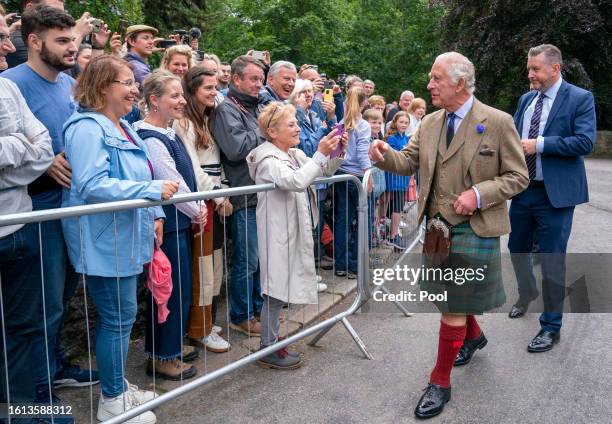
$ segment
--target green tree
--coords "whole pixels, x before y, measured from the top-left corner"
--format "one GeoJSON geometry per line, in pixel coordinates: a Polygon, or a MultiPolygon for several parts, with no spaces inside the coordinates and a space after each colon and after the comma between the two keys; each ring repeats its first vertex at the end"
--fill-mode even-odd
{"type": "Polygon", "coordinates": [[[564,57],[564,78],[577,85],[592,90],[595,96],[598,118],[598,128],[603,129],[612,129],[612,80],[609,67],[612,59],[612,10],[609,0],[564,0],[535,2],[527,0],[482,2],[474,1],[444,0],[448,13],[442,21],[442,43],[446,48],[462,52],[474,62],[477,72],[477,85],[478,95],[482,100],[512,113],[515,109],[519,96],[529,88],[526,73],[526,59],[529,48],[544,43],[551,43],[560,48],[564,57]]]}

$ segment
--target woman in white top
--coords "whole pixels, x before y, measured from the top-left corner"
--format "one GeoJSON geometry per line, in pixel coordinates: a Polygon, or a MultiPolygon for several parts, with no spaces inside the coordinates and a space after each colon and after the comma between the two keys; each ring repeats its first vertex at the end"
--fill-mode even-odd
{"type": "MultiPolygon", "coordinates": [[[[209,222],[203,233],[193,239],[193,273],[192,302],[189,320],[188,335],[192,342],[214,352],[227,352],[230,348],[230,344],[220,336],[221,327],[214,325],[217,301],[220,292],[223,274],[224,217],[232,214],[232,205],[227,198],[216,198],[207,202],[209,213],[209,222]]],[[[199,191],[219,189],[224,186],[223,172],[220,159],[220,151],[212,136],[208,126],[210,116],[215,106],[217,75],[215,71],[197,65],[188,71],[183,80],[183,86],[186,102],[184,118],[174,122],[174,128],[183,140],[190,156],[196,176],[197,186],[199,191]]]]}

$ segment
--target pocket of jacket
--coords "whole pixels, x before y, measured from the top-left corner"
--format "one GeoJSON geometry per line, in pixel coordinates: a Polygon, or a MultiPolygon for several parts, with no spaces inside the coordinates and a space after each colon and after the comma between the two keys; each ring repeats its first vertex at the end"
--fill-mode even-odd
{"type": "Polygon", "coordinates": [[[97,232],[94,239],[97,241],[102,235],[110,226],[113,222],[113,218],[110,218],[108,222],[102,226],[102,229],[97,232]]]}

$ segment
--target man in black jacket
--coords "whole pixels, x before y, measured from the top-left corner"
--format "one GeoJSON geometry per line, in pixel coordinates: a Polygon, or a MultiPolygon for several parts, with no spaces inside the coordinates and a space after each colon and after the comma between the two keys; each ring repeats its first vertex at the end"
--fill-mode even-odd
{"type": "MultiPolygon", "coordinates": [[[[221,161],[227,178],[231,187],[253,185],[254,181],[249,176],[246,157],[251,150],[263,142],[258,126],[257,117],[263,105],[263,100],[259,95],[264,79],[264,68],[262,63],[250,56],[243,55],[236,58],[231,65],[231,81],[226,99],[216,108],[212,123],[213,135],[221,151],[221,161]]],[[[261,311],[263,301],[260,289],[257,240],[256,214],[257,194],[251,194],[246,196],[235,196],[230,199],[234,210],[231,227],[233,246],[231,280],[229,290],[231,328],[252,335],[260,335],[261,325],[253,316],[261,311]]]]}

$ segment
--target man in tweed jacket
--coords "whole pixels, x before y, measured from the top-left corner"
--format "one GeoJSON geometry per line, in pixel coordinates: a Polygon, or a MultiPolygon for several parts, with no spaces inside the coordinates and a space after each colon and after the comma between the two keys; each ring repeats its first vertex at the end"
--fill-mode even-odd
{"type": "Polygon", "coordinates": [[[427,389],[415,409],[415,415],[420,418],[428,418],[439,414],[450,399],[450,373],[453,365],[464,365],[470,361],[474,352],[488,343],[473,316],[498,306],[505,300],[500,271],[499,237],[511,231],[506,201],[527,187],[528,173],[518,134],[511,116],[479,102],[473,95],[475,84],[474,66],[467,58],[457,52],[448,52],[437,57],[431,69],[428,89],[431,93],[433,104],[442,109],[425,117],[419,129],[402,152],[397,152],[381,141],[375,141],[370,148],[370,157],[378,168],[402,175],[410,175],[419,170],[420,184],[418,220],[437,218],[451,226],[451,245],[450,258],[460,258],[459,263],[470,265],[470,258],[481,257],[491,272],[482,294],[475,290],[460,292],[469,285],[448,284],[449,294],[448,304],[437,305],[442,313],[437,360],[427,389]]]}

